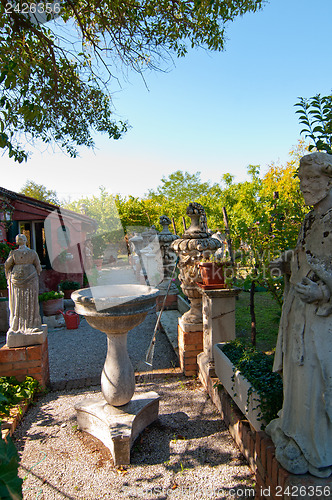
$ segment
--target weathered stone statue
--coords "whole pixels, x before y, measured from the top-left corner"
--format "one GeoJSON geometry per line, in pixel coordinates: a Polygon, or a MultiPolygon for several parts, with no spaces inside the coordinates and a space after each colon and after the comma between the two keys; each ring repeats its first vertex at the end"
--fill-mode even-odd
{"type": "Polygon", "coordinates": [[[20,234],[16,236],[16,242],[19,246],[19,248],[11,252],[5,263],[5,272],[9,287],[9,308],[10,310],[9,329],[7,333],[7,347],[17,347],[42,343],[46,336],[45,325],[42,326],[39,310],[38,294],[39,290],[39,276],[41,269],[39,258],[36,252],[26,246],[27,240],[25,235],[20,234]]]}
{"type": "Polygon", "coordinates": [[[271,267],[278,268],[289,276],[285,294],[273,369],[282,373],[284,388],[284,402],[278,418],[269,423],[266,430],[271,436],[276,447],[276,458],[290,473],[303,474],[308,472],[317,477],[329,477],[332,472],[332,263],[331,259],[332,243],[332,156],[324,153],[312,153],[301,158],[299,171],[300,185],[306,204],[314,208],[305,217],[295,250],[287,253],[280,259],[271,263],[271,267]]]}
{"type": "Polygon", "coordinates": [[[170,283],[172,276],[175,264],[176,259],[176,255],[174,251],[170,247],[172,242],[178,239],[177,235],[170,232],[169,227],[171,223],[171,219],[165,215],[159,216],[159,222],[163,229],[159,234],[158,232],[158,237],[163,265],[163,273],[164,273],[162,282],[158,284],[158,289],[160,290],[161,294],[165,294],[170,284],[169,292],[168,292],[169,296],[178,294],[178,289],[175,283],[170,283]]]}

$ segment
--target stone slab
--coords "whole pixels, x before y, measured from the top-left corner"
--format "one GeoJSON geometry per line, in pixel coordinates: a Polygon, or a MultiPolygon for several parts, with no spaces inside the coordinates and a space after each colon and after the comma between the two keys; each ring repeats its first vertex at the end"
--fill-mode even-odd
{"type": "Polygon", "coordinates": [[[130,402],[125,405],[119,407],[115,407],[108,404],[102,396],[86,399],[75,405],[77,413],[77,419],[80,430],[87,432],[102,441],[105,446],[110,450],[114,461],[114,465],[126,465],[130,464],[130,450],[132,445],[139,434],[149,425],[158,418],[160,396],[156,392],[150,391],[151,392],[135,394],[130,402]]]}
{"type": "Polygon", "coordinates": [[[190,307],[190,303],[182,297],[179,294],[177,297],[177,308],[181,315],[182,315],[188,311],[189,311],[190,307]]]}
{"type": "Polygon", "coordinates": [[[26,333],[26,334],[10,332],[7,333],[7,347],[12,348],[30,346],[44,343],[47,337],[48,329],[46,324],[42,324],[42,330],[38,332],[34,333],[26,333]]]}
{"type": "Polygon", "coordinates": [[[201,292],[211,298],[217,298],[236,297],[241,291],[241,289],[233,288],[229,289],[220,289],[204,290],[201,292]]]}
{"type": "Polygon", "coordinates": [[[163,312],[161,318],[161,325],[165,333],[175,352],[178,357],[178,320],[181,314],[178,310],[168,310],[163,312]]]}

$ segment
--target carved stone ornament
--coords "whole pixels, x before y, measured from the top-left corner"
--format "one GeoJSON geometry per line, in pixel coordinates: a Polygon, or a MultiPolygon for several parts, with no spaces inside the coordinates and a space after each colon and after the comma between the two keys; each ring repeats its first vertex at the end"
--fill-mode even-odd
{"type": "Polygon", "coordinates": [[[132,253],[135,254],[141,250],[143,246],[143,238],[136,232],[135,232],[133,237],[129,239],[129,243],[130,247],[132,253]]]}
{"type": "Polygon", "coordinates": [[[205,211],[202,205],[194,202],[187,207],[186,214],[191,218],[191,225],[184,233],[183,238],[175,240],[170,246],[179,256],[179,268],[180,272],[179,276],[183,293],[189,298],[191,305],[191,309],[182,316],[182,320],[186,322],[195,324],[202,323],[202,298],[201,291],[197,284],[201,279],[198,264],[202,258],[208,257],[218,249],[222,245],[219,241],[209,236],[205,211]]]}
{"type": "MultiPolygon", "coordinates": [[[[171,220],[167,216],[163,215],[158,219],[163,229],[158,235],[159,244],[163,263],[163,267],[164,277],[162,281],[158,286],[158,289],[162,292],[160,293],[166,292],[170,282],[174,268],[176,260],[176,255],[174,251],[171,247],[172,242],[180,238],[177,235],[170,232],[169,227],[171,220]]],[[[178,289],[174,282],[172,283],[169,290],[169,294],[174,295],[178,294],[178,289]]]]}

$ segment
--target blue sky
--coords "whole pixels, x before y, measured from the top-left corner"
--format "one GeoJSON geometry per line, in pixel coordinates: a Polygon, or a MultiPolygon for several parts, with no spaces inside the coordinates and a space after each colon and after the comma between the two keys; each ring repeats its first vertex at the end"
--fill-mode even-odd
{"type": "Polygon", "coordinates": [[[139,75],[130,72],[121,82],[121,89],[115,81],[112,89],[116,118],[128,120],[132,128],[120,141],[111,141],[100,135],[96,137],[96,148],[94,152],[82,148],[78,159],[70,159],[60,152],[35,150],[27,164],[18,165],[3,155],[0,186],[16,191],[20,190],[26,180],[30,179],[56,190],[60,198],[72,199],[99,193],[99,186],[105,186],[110,193],[141,196],[151,188],[156,188],[162,178],[179,169],[193,173],[199,171],[203,181],[219,182],[224,173],[232,173],[238,181],[245,179],[248,165],[259,164],[263,174],[272,161],[287,162],[289,150],[300,140],[300,129],[294,106],[299,96],[309,97],[318,93],[329,94],[332,88],[331,37],[332,0],[271,0],[261,12],[245,15],[229,25],[227,32],[228,41],[224,52],[213,53],[202,50],[191,50],[186,58],[174,60],[175,66],[168,65],[169,72],[144,74],[148,89],[139,75]]]}

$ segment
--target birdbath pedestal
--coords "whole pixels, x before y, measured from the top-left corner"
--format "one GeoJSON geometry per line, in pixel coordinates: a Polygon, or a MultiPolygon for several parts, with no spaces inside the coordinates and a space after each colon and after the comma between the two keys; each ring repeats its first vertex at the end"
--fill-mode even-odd
{"type": "Polygon", "coordinates": [[[75,303],[75,311],[79,314],[84,315],[88,323],[94,328],[103,332],[107,335],[108,345],[107,355],[101,377],[101,385],[102,395],[94,398],[87,398],[76,404],[78,425],[80,429],[91,434],[99,439],[110,449],[115,465],[125,465],[130,463],[130,449],[136,438],[144,428],[158,418],[160,396],[155,392],[141,393],[134,395],[135,387],[135,374],[127,350],[127,332],[142,323],[146,316],[148,311],[154,308],[158,290],[147,286],[139,285],[107,285],[78,290],[71,295],[75,303]]]}

